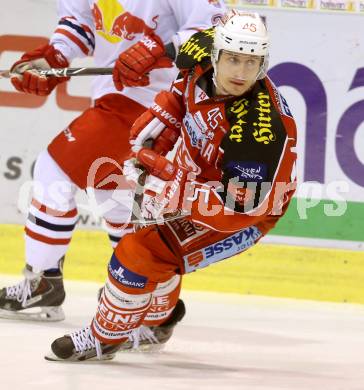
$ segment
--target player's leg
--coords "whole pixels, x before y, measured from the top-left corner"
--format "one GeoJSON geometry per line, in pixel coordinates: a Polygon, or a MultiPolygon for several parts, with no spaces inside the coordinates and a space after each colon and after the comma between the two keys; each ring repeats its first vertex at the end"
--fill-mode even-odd
{"type": "MultiPolygon", "coordinates": [[[[129,128],[126,124],[132,119],[119,111],[123,105],[129,106],[127,112],[135,112],[136,116],[144,112],[144,107],[132,101],[120,101],[119,95],[108,95],[96,102],[95,106],[87,110],[72,122],[68,128],[55,137],[48,147],[48,153],[43,153],[37,163],[35,171],[35,181],[40,182],[42,186],[33,199],[26,227],[26,262],[25,279],[17,285],[4,288],[0,294],[0,316],[42,320],[61,320],[65,316],[59,307],[64,299],[64,293],[61,267],[77,218],[77,212],[73,197],[77,187],[84,189],[89,185],[96,185],[115,170],[115,165],[119,165],[127,153],[129,128]],[[49,299],[42,301],[46,306],[31,316],[28,308],[42,306],[39,301],[39,296],[33,297],[35,291],[48,291],[49,299]],[[59,183],[65,183],[66,188],[62,189],[59,183]],[[55,295],[54,290],[59,292],[56,300],[55,295]],[[53,307],[57,307],[58,313],[54,312],[53,307]]],[[[120,238],[124,232],[119,233],[120,238]]]]}
{"type": "Polygon", "coordinates": [[[250,248],[258,242],[268,230],[264,223],[259,223],[256,225],[249,226],[239,231],[229,233],[216,231],[206,227],[196,224],[184,218],[183,218],[163,224],[159,228],[165,240],[181,260],[180,268],[182,274],[193,272],[217,262],[234,256],[250,248]]]}
{"type": "Polygon", "coordinates": [[[116,94],[110,94],[97,99],[94,107],[87,110],[70,124],[70,126],[57,136],[50,144],[48,148],[49,153],[77,186],[82,189],[87,189],[91,206],[96,208],[95,213],[99,216],[103,216],[106,221],[105,226],[113,249],[123,236],[132,231],[128,225],[130,218],[131,203],[133,196],[129,186],[123,179],[122,166],[124,160],[130,152],[129,137],[129,131],[136,118],[142,114],[146,108],[138,103],[122,95],[116,94]]]}
{"type": "MultiPolygon", "coordinates": [[[[185,313],[185,307],[183,301],[178,299],[180,291],[180,285],[181,277],[176,274],[172,279],[158,285],[156,290],[153,294],[153,299],[151,307],[143,323],[139,349],[146,351],[156,350],[161,349],[172,335],[174,327],[183,317],[185,313]]],[[[123,224],[118,221],[124,221],[129,219],[131,213],[133,200],[132,193],[126,189],[129,186],[120,179],[117,184],[119,188],[113,191],[101,190],[93,190],[91,196],[95,197],[95,201],[103,212],[109,234],[116,238],[116,245],[124,235],[134,232],[130,225],[123,224]],[[116,230],[119,225],[121,230],[116,230]]],[[[130,341],[122,345],[122,349],[125,350],[135,347],[130,341]]],[[[99,292],[99,300],[102,293],[102,287],[99,292]]]]}
{"type": "Polygon", "coordinates": [[[63,286],[62,268],[64,256],[66,252],[77,221],[77,211],[74,198],[77,188],[45,150],[38,157],[34,171],[34,186],[33,195],[25,227],[25,249],[26,265],[24,271],[24,278],[20,283],[2,289],[0,293],[0,317],[5,318],[28,319],[52,321],[63,320],[64,316],[61,306],[65,297],[65,292],[63,286]]]}
{"type": "MultiPolygon", "coordinates": [[[[182,273],[188,273],[207,266],[215,262],[229,258],[253,246],[263,236],[258,226],[251,226],[234,233],[221,233],[198,226],[187,220],[178,220],[170,224],[163,225],[165,232],[162,237],[158,228],[152,227],[143,229],[136,233],[125,236],[116,249],[108,267],[109,276],[98,306],[97,313],[90,326],[58,339],[52,345],[52,352],[46,358],[50,360],[66,360],[75,361],[96,358],[112,358],[114,353],[130,341],[139,340],[143,322],[147,321],[146,317],[151,311],[153,296],[157,296],[157,285],[169,281],[172,286],[173,277],[182,273]],[[174,242],[166,236],[168,229],[174,237],[174,242]],[[171,247],[175,248],[172,253],[171,247]]],[[[170,295],[171,307],[176,306],[178,293],[174,295],[171,288],[170,295]]],[[[171,318],[167,317],[166,322],[171,318]]]]}
{"type": "Polygon", "coordinates": [[[109,358],[125,344],[129,349],[131,343],[137,345],[142,342],[144,338],[153,338],[150,328],[143,326],[144,322],[149,325],[160,325],[170,322],[178,323],[178,319],[172,321],[180,290],[180,277],[177,273],[179,269],[179,260],[166,245],[155,228],[151,227],[143,229],[135,233],[125,236],[118,245],[108,265],[109,274],[98,307],[97,312],[90,326],[55,340],[52,344],[52,351],[47,358],[51,360],[86,360],[94,358],[98,355],[102,358],[109,358]],[[159,311],[160,315],[152,316],[151,308],[154,304],[154,314],[159,311]],[[145,318],[149,314],[149,319],[145,318]]]}
{"type": "Polygon", "coordinates": [[[103,229],[107,232],[112,248],[115,249],[121,238],[127,234],[133,232],[133,226],[129,222],[131,217],[134,194],[128,183],[124,183],[123,176],[121,176],[119,181],[123,183],[116,183],[114,189],[87,188],[87,194],[91,204],[93,204],[96,209],[98,215],[103,217],[103,229]]]}

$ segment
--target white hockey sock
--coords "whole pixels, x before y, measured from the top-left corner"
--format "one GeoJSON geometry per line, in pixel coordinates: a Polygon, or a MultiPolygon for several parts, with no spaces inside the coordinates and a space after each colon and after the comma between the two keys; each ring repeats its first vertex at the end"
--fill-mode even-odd
{"type": "Polygon", "coordinates": [[[104,218],[103,228],[108,233],[112,248],[115,248],[122,237],[132,231],[132,225],[129,224],[130,220],[133,201],[133,193],[130,188],[127,187],[123,189],[106,190],[104,189],[96,189],[88,188],[87,193],[92,202],[97,206],[98,214],[104,218]]]}
{"type": "Polygon", "coordinates": [[[25,227],[26,261],[34,270],[41,271],[58,268],[59,261],[65,254],[72,236],[73,231],[77,222],[77,211],[74,197],[77,190],[76,186],[51,157],[46,150],[39,155],[34,170],[34,179],[33,198],[29,208],[29,212],[25,227]]]}
{"type": "Polygon", "coordinates": [[[58,268],[58,262],[65,254],[68,248],[77,220],[77,211],[75,208],[62,216],[55,216],[55,211],[43,206],[38,207],[34,206],[37,202],[33,199],[29,212],[25,228],[25,243],[27,264],[31,265],[34,270],[45,270],[58,268]]]}

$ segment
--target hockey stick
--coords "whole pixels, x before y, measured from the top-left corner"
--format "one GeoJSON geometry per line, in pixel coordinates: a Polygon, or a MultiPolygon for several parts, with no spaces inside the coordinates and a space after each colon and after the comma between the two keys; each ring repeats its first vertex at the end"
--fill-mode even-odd
{"type": "MultiPolygon", "coordinates": [[[[138,178],[136,185],[134,198],[131,218],[130,223],[134,224],[143,225],[143,220],[141,216],[141,209],[143,200],[144,192],[144,187],[148,173],[146,169],[139,163],[134,166],[138,169],[142,171],[138,178]]],[[[153,143],[153,139],[149,139],[144,142],[143,147],[152,148],[153,143]]]]}
{"type": "Polygon", "coordinates": [[[172,213],[168,213],[164,214],[159,218],[155,219],[151,218],[147,218],[135,219],[136,220],[131,219],[130,223],[141,227],[159,224],[163,224],[167,222],[186,217],[190,214],[187,214],[183,212],[183,211],[179,209],[172,213]]]}
{"type": "MultiPolygon", "coordinates": [[[[111,75],[113,71],[113,68],[93,67],[82,67],[78,68],[60,68],[58,69],[54,68],[42,70],[38,70],[38,72],[41,76],[52,77],[65,77],[84,76],[107,75],[111,75]]],[[[9,70],[0,70],[0,78],[10,78],[14,75],[14,76],[17,74],[12,74],[9,70]]]]}
{"type": "MultiPolygon", "coordinates": [[[[62,77],[85,76],[108,75],[112,75],[113,68],[97,67],[80,67],[78,68],[60,68],[58,69],[54,68],[43,70],[38,70],[39,74],[44,76],[51,77],[62,77]]],[[[171,42],[165,45],[165,56],[169,58],[174,62],[176,58],[176,49],[173,43],[171,42]]],[[[0,78],[10,78],[13,76],[9,70],[0,70],[0,78]]]]}

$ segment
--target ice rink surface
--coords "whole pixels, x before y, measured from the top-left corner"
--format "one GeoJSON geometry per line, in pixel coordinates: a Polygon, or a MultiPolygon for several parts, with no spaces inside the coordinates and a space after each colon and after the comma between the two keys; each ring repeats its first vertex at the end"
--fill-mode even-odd
{"type": "MultiPolygon", "coordinates": [[[[99,284],[66,282],[68,296],[65,304],[66,320],[58,323],[21,322],[0,319],[1,348],[0,355],[1,390],[32,390],[149,389],[184,389],[309,390],[364,390],[364,306],[356,305],[321,303],[306,301],[184,291],[182,295],[187,307],[187,314],[182,323],[176,328],[174,336],[162,352],[145,354],[139,353],[119,353],[114,361],[81,363],[47,362],[43,357],[54,339],[89,323],[96,309],[96,294],[99,284]]],[[[2,276],[0,280],[1,287],[17,279],[2,276]]]]}

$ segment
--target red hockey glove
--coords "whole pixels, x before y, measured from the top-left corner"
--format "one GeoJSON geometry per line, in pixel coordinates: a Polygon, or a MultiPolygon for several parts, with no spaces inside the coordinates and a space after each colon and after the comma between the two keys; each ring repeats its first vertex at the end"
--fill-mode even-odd
{"type": "Polygon", "coordinates": [[[69,80],[69,77],[52,77],[40,76],[37,70],[68,67],[69,65],[67,60],[60,51],[56,50],[53,46],[48,44],[38,48],[33,51],[23,54],[20,60],[13,65],[10,71],[12,76],[11,81],[13,85],[18,91],[42,96],[49,95],[56,86],[61,83],[69,80]]]}
{"type": "Polygon", "coordinates": [[[148,139],[154,139],[153,149],[156,153],[164,155],[172,150],[180,134],[183,115],[183,102],[174,94],[172,92],[162,91],[156,96],[154,105],[135,121],[131,129],[130,138],[130,143],[132,146],[132,150],[137,153],[143,146],[144,142],[148,139]]]}
{"type": "MultiPolygon", "coordinates": [[[[168,181],[173,180],[177,173],[178,167],[166,158],[163,156],[161,156],[154,151],[146,148],[142,148],[137,154],[137,159],[141,165],[143,165],[151,175],[158,177],[164,181],[168,181]]],[[[182,171],[187,173],[186,169],[182,171]]]]}
{"type": "Polygon", "coordinates": [[[146,73],[150,72],[152,69],[173,67],[172,60],[165,56],[165,48],[161,39],[156,34],[149,34],[151,35],[146,35],[138,42],[120,54],[115,64],[113,72],[113,78],[114,84],[117,90],[121,91],[125,87],[144,86],[149,85],[149,77],[146,73]]]}
{"type": "Polygon", "coordinates": [[[156,202],[158,205],[158,210],[155,211],[161,215],[167,212],[174,212],[177,210],[181,210],[184,203],[184,199],[187,195],[185,192],[186,183],[189,175],[189,171],[182,167],[175,165],[164,157],[159,155],[152,150],[144,148],[137,153],[137,158],[140,164],[144,166],[151,176],[148,177],[145,186],[145,190],[156,192],[156,202]]]}

